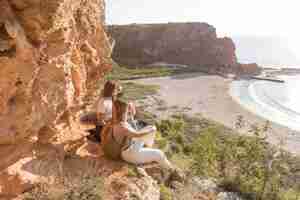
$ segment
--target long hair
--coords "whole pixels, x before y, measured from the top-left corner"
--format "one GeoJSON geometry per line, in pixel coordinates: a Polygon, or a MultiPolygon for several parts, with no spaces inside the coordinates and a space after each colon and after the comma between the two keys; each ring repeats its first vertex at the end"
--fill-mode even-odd
{"type": "Polygon", "coordinates": [[[115,100],[114,102],[113,100],[113,115],[112,117],[113,123],[120,123],[124,118],[124,116],[126,112],[128,105],[128,104],[124,102],[119,100],[115,100]]]}
{"type": "Polygon", "coordinates": [[[109,81],[111,80],[107,81],[106,82],[104,86],[103,93],[103,97],[112,97],[118,85],[119,84],[115,81],[109,81]]]}

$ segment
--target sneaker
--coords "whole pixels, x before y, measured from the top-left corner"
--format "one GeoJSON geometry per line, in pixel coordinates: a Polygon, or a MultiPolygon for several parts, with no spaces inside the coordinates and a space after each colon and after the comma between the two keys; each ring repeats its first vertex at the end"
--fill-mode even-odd
{"type": "Polygon", "coordinates": [[[171,173],[169,179],[170,182],[176,181],[182,183],[183,183],[185,179],[185,175],[182,171],[182,170],[175,168],[171,170],[171,173]]]}
{"type": "Polygon", "coordinates": [[[90,135],[86,136],[88,140],[89,140],[96,143],[101,143],[101,139],[99,134],[96,134],[99,132],[95,131],[98,129],[95,128],[93,129],[88,130],[86,131],[90,133],[88,134],[90,135]]]}
{"type": "Polygon", "coordinates": [[[169,169],[163,169],[161,170],[162,174],[161,181],[158,182],[162,183],[166,183],[165,184],[169,182],[171,175],[172,171],[169,169]]]}
{"type": "Polygon", "coordinates": [[[166,185],[169,186],[171,186],[173,182],[185,183],[184,182],[185,178],[186,178],[184,173],[181,170],[174,168],[170,169],[167,170],[167,169],[162,170],[163,178],[162,182],[166,185]]]}

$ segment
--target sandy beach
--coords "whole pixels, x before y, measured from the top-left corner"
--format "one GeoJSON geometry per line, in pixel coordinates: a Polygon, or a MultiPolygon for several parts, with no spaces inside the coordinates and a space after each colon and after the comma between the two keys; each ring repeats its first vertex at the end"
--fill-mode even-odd
{"type": "MultiPolygon", "coordinates": [[[[232,80],[218,76],[201,73],[196,73],[192,74],[185,74],[169,77],[152,78],[146,79],[136,80],[136,82],[147,84],[155,84],[160,86],[160,90],[157,98],[164,100],[169,108],[181,108],[188,114],[200,114],[205,117],[221,123],[229,127],[233,128],[238,117],[242,115],[247,124],[245,128],[241,132],[246,135],[252,124],[262,125],[267,121],[244,108],[240,105],[230,96],[229,91],[230,84],[232,80]]],[[[268,135],[268,140],[273,144],[278,146],[283,140],[284,148],[293,153],[300,154],[300,134],[293,131],[286,127],[273,123],[271,123],[268,135]]],[[[168,111],[157,111],[157,106],[150,106],[151,111],[163,117],[168,115],[168,111]]]]}

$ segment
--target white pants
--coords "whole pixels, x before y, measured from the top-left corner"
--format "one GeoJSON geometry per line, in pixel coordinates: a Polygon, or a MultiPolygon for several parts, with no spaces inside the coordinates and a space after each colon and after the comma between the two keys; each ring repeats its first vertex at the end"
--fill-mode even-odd
{"type": "Polygon", "coordinates": [[[149,148],[145,148],[144,145],[145,144],[143,141],[139,141],[135,140],[128,149],[122,152],[122,159],[130,163],[137,164],[143,164],[147,163],[156,162],[163,168],[168,169],[173,168],[163,152],[161,150],[157,149],[149,148]]]}

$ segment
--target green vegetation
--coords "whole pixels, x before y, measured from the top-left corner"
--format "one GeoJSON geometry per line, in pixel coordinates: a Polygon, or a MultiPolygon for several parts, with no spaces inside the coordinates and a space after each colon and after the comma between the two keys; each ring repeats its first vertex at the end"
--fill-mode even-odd
{"type": "Polygon", "coordinates": [[[149,85],[137,83],[131,82],[124,82],[122,83],[123,89],[123,94],[124,94],[121,98],[124,100],[139,100],[146,99],[147,96],[154,95],[158,92],[159,88],[159,86],[155,85],[149,85]]]}
{"type": "Polygon", "coordinates": [[[152,66],[142,66],[132,67],[120,66],[116,63],[113,63],[113,67],[111,72],[106,75],[106,80],[129,80],[146,78],[157,77],[161,77],[179,74],[186,73],[199,72],[203,72],[203,68],[195,66],[196,67],[190,67],[192,66],[186,67],[168,67],[156,66],[158,67],[152,66]]]}
{"type": "Polygon", "coordinates": [[[160,187],[160,200],[171,200],[173,199],[172,195],[172,191],[167,187],[165,185],[161,184],[160,187]]]}
{"type": "MultiPolygon", "coordinates": [[[[272,147],[266,142],[264,133],[267,129],[267,125],[263,127],[253,127],[253,136],[245,136],[239,135],[232,130],[214,122],[200,118],[181,115],[167,120],[163,120],[157,123],[159,133],[157,139],[157,145],[165,151],[174,163],[192,176],[198,176],[216,179],[219,185],[227,191],[232,191],[241,194],[245,199],[262,200],[266,199],[277,200],[298,200],[300,196],[300,175],[299,171],[300,163],[300,159],[281,149],[276,149],[272,147]]],[[[237,126],[242,123],[238,122],[237,126]]]]}
{"type": "Polygon", "coordinates": [[[129,164],[127,171],[127,176],[130,177],[138,177],[139,175],[137,171],[137,170],[136,166],[130,165],[129,164]]]}
{"type": "Polygon", "coordinates": [[[118,64],[114,63],[112,71],[106,76],[106,79],[109,80],[129,80],[143,78],[155,77],[168,76],[176,72],[175,71],[175,70],[170,68],[162,67],[142,67],[136,68],[120,67],[118,64]]]}
{"type": "Polygon", "coordinates": [[[283,151],[277,152],[268,145],[263,138],[258,136],[248,137],[235,135],[229,136],[230,135],[224,136],[221,129],[214,128],[210,128],[202,132],[201,136],[193,143],[193,157],[195,160],[194,166],[195,172],[199,175],[207,177],[213,177],[218,179],[221,186],[227,189],[226,190],[238,192],[246,196],[250,199],[266,199],[267,197],[270,199],[281,199],[280,194],[290,189],[290,188],[298,182],[290,181],[291,176],[296,172],[293,170],[294,166],[291,162],[294,158],[283,151]]]}

